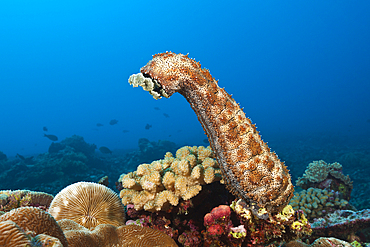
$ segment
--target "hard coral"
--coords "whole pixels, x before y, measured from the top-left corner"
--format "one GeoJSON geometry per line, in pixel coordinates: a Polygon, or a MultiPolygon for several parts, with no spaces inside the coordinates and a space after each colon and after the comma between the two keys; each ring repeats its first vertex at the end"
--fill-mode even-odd
{"type": "Polygon", "coordinates": [[[125,215],[124,208],[118,196],[114,191],[103,185],[87,182],[79,182],[68,186],[57,194],[51,204],[49,210],[50,214],[57,220],[64,219],[69,219],[73,220],[89,229],[93,228],[100,224],[110,224],[116,226],[123,225],[125,221],[125,215]]]}
{"type": "Polygon", "coordinates": [[[312,224],[311,224],[313,231],[311,238],[314,239],[318,237],[334,237],[347,240],[351,240],[355,238],[357,231],[370,227],[370,209],[366,209],[361,211],[343,210],[338,210],[330,214],[323,218],[316,218],[312,224]]]}
{"type": "Polygon", "coordinates": [[[4,221],[0,221],[0,246],[16,247],[20,246],[24,246],[31,245],[31,241],[30,240],[25,233],[17,224],[12,221],[8,220],[4,221]]]}
{"type": "Polygon", "coordinates": [[[109,224],[103,224],[99,225],[92,230],[86,228],[68,220],[57,221],[61,226],[68,241],[70,247],[78,247],[82,246],[97,247],[105,247],[118,246],[123,247],[146,246],[177,246],[175,242],[168,236],[160,231],[145,227],[137,226],[136,225],[122,226],[117,227],[109,224]]]}
{"type": "Polygon", "coordinates": [[[309,220],[319,217],[322,217],[329,213],[331,213],[339,209],[346,209],[348,206],[348,201],[340,198],[339,192],[324,190],[316,188],[310,188],[307,190],[303,190],[299,192],[294,193],[294,195],[289,204],[296,210],[302,210],[305,214],[309,220]]]}
{"type": "Polygon", "coordinates": [[[9,211],[16,208],[21,207],[29,206],[38,207],[42,209],[47,209],[54,197],[52,195],[42,192],[37,192],[26,190],[4,190],[0,192],[0,211],[8,212],[9,211]]]}
{"type": "Polygon", "coordinates": [[[63,245],[64,246],[68,246],[67,241],[61,229],[53,217],[48,213],[41,209],[33,207],[23,207],[14,209],[6,213],[0,217],[0,222],[9,220],[13,222],[27,234],[31,234],[32,238],[39,234],[46,234],[50,236],[58,238],[63,245]]]}
{"type": "Polygon", "coordinates": [[[137,171],[121,175],[119,181],[125,189],[121,190],[120,195],[124,205],[134,204],[136,210],[144,209],[151,212],[169,209],[170,205],[174,206],[178,205],[180,198],[187,200],[197,195],[202,189],[202,185],[221,180],[220,170],[217,163],[213,158],[213,153],[210,148],[185,146],[176,151],[176,158],[169,152],[166,154],[164,159],[147,164],[142,164],[138,166],[137,171]]]}
{"type": "Polygon", "coordinates": [[[310,235],[312,231],[309,223],[302,211],[294,211],[292,207],[288,205],[279,213],[268,219],[263,219],[256,217],[242,200],[232,203],[231,207],[235,212],[239,221],[244,227],[246,231],[246,235],[244,243],[248,245],[259,245],[268,244],[277,241],[288,241],[303,237],[310,235]]]}
{"type": "Polygon", "coordinates": [[[349,201],[351,192],[353,187],[352,182],[348,175],[346,177],[342,172],[342,165],[336,162],[334,163],[327,163],[322,160],[318,161],[314,161],[309,164],[303,175],[303,177],[299,177],[296,184],[304,189],[307,189],[311,187],[315,188],[338,191],[340,194],[340,199],[344,199],[349,201]]]}

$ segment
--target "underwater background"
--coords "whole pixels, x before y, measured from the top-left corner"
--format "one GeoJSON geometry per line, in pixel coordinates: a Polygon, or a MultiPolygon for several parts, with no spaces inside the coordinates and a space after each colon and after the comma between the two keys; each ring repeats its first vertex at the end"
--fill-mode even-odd
{"type": "Polygon", "coordinates": [[[309,163],[316,160],[342,163],[344,175],[348,173],[354,184],[351,201],[358,209],[369,208],[370,162],[370,1],[283,1],[31,1],[12,0],[0,2],[0,152],[0,190],[13,189],[38,190],[54,194],[75,181],[96,181],[108,174],[113,190],[120,174],[135,170],[138,164],[162,158],[167,151],[175,152],[181,146],[208,145],[207,138],[196,116],[184,98],[177,93],[169,99],[155,100],[142,91],[133,89],[127,82],[130,75],[137,72],[157,53],[168,51],[187,54],[206,67],[225,89],[243,107],[246,114],[255,123],[263,138],[287,165],[291,172],[293,182],[302,174],[309,163]]]}

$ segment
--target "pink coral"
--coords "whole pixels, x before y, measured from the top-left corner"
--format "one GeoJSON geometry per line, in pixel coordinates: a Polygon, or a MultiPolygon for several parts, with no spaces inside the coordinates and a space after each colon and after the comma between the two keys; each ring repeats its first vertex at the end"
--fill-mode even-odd
{"type": "Polygon", "coordinates": [[[231,210],[229,206],[225,205],[221,205],[217,207],[213,209],[212,209],[211,213],[206,214],[204,218],[204,224],[205,226],[209,226],[216,223],[218,221],[225,221],[225,218],[227,218],[226,221],[230,218],[231,210]]]}
{"type": "Polygon", "coordinates": [[[220,225],[211,225],[207,230],[207,233],[208,231],[209,235],[214,236],[219,236],[223,234],[224,232],[224,230],[222,226],[220,225]]]}

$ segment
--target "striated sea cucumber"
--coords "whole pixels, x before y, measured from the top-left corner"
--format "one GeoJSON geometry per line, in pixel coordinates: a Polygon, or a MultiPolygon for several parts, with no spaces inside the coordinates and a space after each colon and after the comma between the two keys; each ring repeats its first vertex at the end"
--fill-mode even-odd
{"type": "Polygon", "coordinates": [[[217,82],[211,75],[207,69],[202,69],[200,64],[186,55],[167,52],[154,55],[152,60],[140,70],[142,72],[130,76],[129,81],[134,87],[141,86],[155,98],[168,97],[177,92],[184,96],[195,112],[208,137],[210,144],[216,155],[227,189],[236,196],[244,200],[262,218],[269,214],[274,214],[279,212],[287,205],[293,194],[293,187],[289,173],[286,167],[279,159],[275,152],[271,152],[268,146],[261,138],[255,126],[235,101],[224,89],[219,87],[217,82]]]}

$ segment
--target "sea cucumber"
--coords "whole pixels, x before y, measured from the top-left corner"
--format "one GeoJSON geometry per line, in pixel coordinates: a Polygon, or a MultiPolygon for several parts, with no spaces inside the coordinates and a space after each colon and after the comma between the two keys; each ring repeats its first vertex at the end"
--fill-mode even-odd
{"type": "Polygon", "coordinates": [[[129,81],[134,87],[141,86],[155,98],[168,97],[177,92],[184,96],[195,112],[209,140],[211,147],[214,151],[222,172],[223,179],[228,190],[237,197],[242,199],[261,216],[271,215],[279,212],[286,206],[293,195],[293,186],[291,182],[291,178],[286,166],[281,162],[275,152],[271,152],[267,145],[261,138],[255,126],[235,101],[224,89],[219,87],[217,82],[211,75],[207,69],[202,69],[200,64],[186,55],[169,52],[154,55],[152,60],[140,70],[142,72],[130,76],[129,81]]]}

